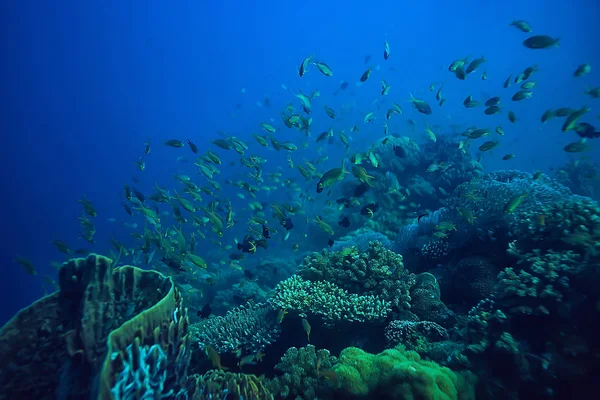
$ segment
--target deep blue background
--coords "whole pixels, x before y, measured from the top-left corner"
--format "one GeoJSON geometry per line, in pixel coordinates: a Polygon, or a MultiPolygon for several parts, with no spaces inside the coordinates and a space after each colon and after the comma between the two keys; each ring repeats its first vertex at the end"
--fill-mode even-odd
{"type": "MultiPolygon", "coordinates": [[[[521,121],[512,127],[502,115],[491,126],[501,122],[507,132],[502,151],[519,155],[509,167],[530,170],[558,165],[568,158],[561,148],[574,137],[560,132],[558,123],[540,124],[538,119],[545,108],[594,106],[591,122],[596,120],[599,102],[582,94],[586,84],[600,85],[599,6],[597,1],[417,1],[273,1],[165,2],[139,1],[33,1],[3,2],[0,12],[0,52],[1,112],[2,230],[0,297],[0,323],[40,295],[40,279],[30,277],[12,261],[16,253],[32,258],[41,275],[55,273],[48,261],[62,257],[48,241],[60,238],[82,248],[86,243],[76,239],[80,209],[77,201],[84,193],[98,206],[98,251],[107,246],[108,217],[122,214],[119,198],[123,183],[136,173],[133,161],[141,154],[144,141],[151,136],[156,144],[145,174],[169,176],[160,163],[173,161],[173,150],[156,145],[163,139],[192,137],[202,148],[220,129],[247,139],[261,120],[278,119],[280,108],[296,99],[280,87],[283,83],[293,91],[321,89],[321,101],[335,107],[352,101],[359,115],[346,117],[358,121],[369,111],[382,77],[392,84],[390,98],[405,105],[406,114],[420,123],[423,119],[407,105],[408,93],[431,98],[428,88],[432,82],[443,83],[447,104],[441,112],[436,105],[428,123],[490,124],[491,119],[464,109],[461,101],[471,92],[476,98],[499,93],[507,97],[501,86],[506,77],[536,63],[540,66],[534,98],[513,107],[521,121]],[[520,44],[528,36],[507,25],[516,18],[531,21],[535,33],[561,36],[560,48],[533,52],[520,44]],[[477,73],[460,83],[446,69],[452,60],[466,56],[486,55],[489,80],[482,83],[477,73]],[[332,67],[336,76],[324,79],[314,68],[301,80],[296,73],[299,62],[312,52],[332,67]],[[362,88],[353,87],[365,68],[364,55],[374,55],[370,65],[383,65],[362,88]],[[352,96],[333,98],[331,94],[342,79],[351,81],[352,96]],[[571,76],[576,66],[587,61],[594,67],[591,75],[577,80],[571,76]],[[385,66],[381,54],[385,38],[392,44],[392,56],[385,66]],[[255,106],[268,94],[273,104],[272,110],[255,106]],[[393,64],[395,72],[386,71],[393,64]]],[[[329,127],[322,116],[315,119],[316,133],[329,127]]],[[[407,125],[396,125],[391,130],[401,133],[407,125]]],[[[587,157],[598,157],[597,148],[587,157]]],[[[490,161],[488,169],[501,166],[490,161]]]]}

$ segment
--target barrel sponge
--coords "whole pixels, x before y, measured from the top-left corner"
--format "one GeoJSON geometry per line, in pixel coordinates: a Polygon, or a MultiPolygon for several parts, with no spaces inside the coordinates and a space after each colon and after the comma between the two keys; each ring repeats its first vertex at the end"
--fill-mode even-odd
{"type": "Polygon", "coordinates": [[[0,375],[0,399],[23,398],[42,399],[46,393],[52,393],[58,385],[59,381],[58,371],[64,358],[68,357],[63,337],[65,330],[59,316],[58,292],[40,299],[20,311],[0,329],[0,359],[2,363],[0,375]]]}
{"type": "Polygon", "coordinates": [[[37,301],[21,311],[0,330],[0,356],[5,366],[0,374],[0,386],[9,398],[42,398],[49,393],[55,393],[58,398],[66,394],[83,398],[110,398],[110,387],[103,386],[115,380],[108,375],[119,373],[124,363],[118,356],[139,336],[144,344],[160,343],[172,364],[173,375],[177,381],[184,379],[189,358],[186,350],[188,319],[172,280],[155,271],[148,271],[129,266],[113,269],[111,259],[93,253],[87,257],[68,260],[59,271],[59,291],[37,301]],[[115,366],[109,362],[122,361],[115,366]],[[99,387],[95,383],[101,375],[99,387]]]}
{"type": "Polygon", "coordinates": [[[156,284],[148,285],[152,282],[163,280],[169,283],[169,290],[161,299],[154,303],[147,303],[147,308],[126,321],[119,327],[110,332],[106,341],[107,350],[100,376],[99,399],[112,399],[111,389],[115,386],[118,375],[124,364],[128,362],[129,353],[126,348],[137,340],[142,345],[150,346],[159,345],[167,356],[167,382],[166,387],[181,388],[185,383],[190,358],[188,329],[189,325],[187,310],[183,308],[181,295],[175,286],[172,280],[155,271],[149,271],[129,266],[125,266],[115,270],[114,275],[117,287],[122,288],[121,292],[130,294],[128,305],[137,301],[144,303],[145,297],[139,288],[153,287],[156,292],[156,284]]]}
{"type": "Polygon", "coordinates": [[[400,346],[393,349],[386,350],[376,355],[367,353],[360,349],[352,347],[347,348],[342,351],[337,363],[333,368],[338,378],[339,389],[346,394],[376,399],[436,400],[469,400],[475,398],[475,376],[469,372],[455,372],[436,363],[422,360],[417,352],[407,351],[400,346]]]}

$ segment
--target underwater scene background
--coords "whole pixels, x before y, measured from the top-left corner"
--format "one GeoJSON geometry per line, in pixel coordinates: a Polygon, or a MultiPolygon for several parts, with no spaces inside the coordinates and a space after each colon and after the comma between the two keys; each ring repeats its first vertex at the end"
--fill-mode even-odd
{"type": "Polygon", "coordinates": [[[3,277],[0,281],[0,399],[342,399],[536,399],[597,398],[600,364],[600,121],[599,29],[600,5],[597,1],[316,2],[300,2],[21,1],[2,5],[2,100],[3,242],[0,253],[3,277]]]}

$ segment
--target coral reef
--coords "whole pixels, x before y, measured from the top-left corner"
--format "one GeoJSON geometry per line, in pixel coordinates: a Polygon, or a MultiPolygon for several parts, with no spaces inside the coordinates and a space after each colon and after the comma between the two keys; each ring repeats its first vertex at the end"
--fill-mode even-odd
{"type": "MultiPolygon", "coordinates": [[[[398,253],[405,255],[410,252],[416,252],[426,258],[437,261],[447,256],[452,248],[460,246],[464,239],[461,239],[459,243],[453,243],[463,232],[456,232],[450,236],[450,241],[447,239],[436,239],[433,235],[436,231],[436,227],[440,222],[447,221],[456,221],[460,222],[457,212],[449,208],[443,207],[435,211],[424,216],[418,221],[405,225],[399,232],[395,241],[394,250],[398,253]]],[[[458,223],[457,230],[465,229],[458,223]]]]}
{"type": "Polygon", "coordinates": [[[401,310],[410,309],[411,298],[409,292],[414,280],[414,276],[404,269],[401,255],[385,248],[378,242],[371,242],[367,250],[361,253],[356,247],[340,251],[316,253],[306,258],[303,264],[297,271],[297,275],[306,280],[315,281],[326,281],[350,292],[362,295],[376,296],[401,310]]]}
{"type": "Polygon", "coordinates": [[[444,272],[444,279],[441,284],[442,293],[444,299],[449,299],[452,304],[463,304],[471,307],[481,300],[490,297],[493,293],[496,284],[497,268],[491,260],[485,257],[477,256],[461,258],[458,263],[448,268],[444,272]]]}
{"type": "Polygon", "coordinates": [[[127,356],[123,361],[123,369],[116,378],[116,383],[111,390],[111,394],[114,399],[133,399],[142,398],[165,399],[183,399],[187,398],[187,391],[182,387],[178,393],[174,393],[173,388],[166,392],[165,388],[168,375],[168,358],[160,345],[156,344],[152,346],[140,346],[140,339],[136,338],[133,344],[128,345],[126,349],[127,356]]]}
{"type": "Polygon", "coordinates": [[[288,349],[280,361],[275,367],[276,370],[284,374],[273,378],[267,385],[277,397],[287,398],[302,399],[306,400],[319,398],[332,390],[332,383],[331,379],[332,375],[328,372],[337,361],[336,357],[331,356],[329,351],[325,349],[316,350],[315,346],[311,345],[307,345],[306,347],[298,348],[293,347],[288,349]]]}
{"type": "Polygon", "coordinates": [[[428,321],[417,321],[395,320],[389,323],[385,330],[385,336],[388,347],[394,347],[400,344],[404,345],[407,349],[419,352],[426,351],[430,343],[448,339],[448,333],[446,329],[436,323],[428,321]]]}
{"type": "Polygon", "coordinates": [[[224,316],[213,316],[190,326],[191,341],[197,343],[202,350],[210,344],[217,352],[222,353],[239,349],[244,354],[252,354],[263,350],[275,341],[279,335],[280,329],[276,319],[277,312],[267,304],[258,304],[248,304],[231,310],[224,316]]]}
{"type": "Polygon", "coordinates": [[[505,332],[507,317],[502,311],[497,308],[495,302],[489,298],[481,301],[469,311],[466,322],[465,333],[465,337],[468,351],[478,354],[485,352],[489,349],[496,347],[500,348],[504,346],[496,346],[496,344],[506,332],[505,332]]]}
{"type": "Polygon", "coordinates": [[[193,400],[225,399],[238,400],[272,400],[274,397],[268,389],[264,385],[262,380],[254,375],[249,374],[226,372],[218,370],[211,370],[202,375],[196,375],[189,377],[188,381],[187,390],[189,394],[188,399],[193,400]]]}
{"type": "Polygon", "coordinates": [[[561,184],[569,188],[574,194],[590,197],[596,200],[600,200],[600,188],[598,179],[598,164],[584,159],[580,159],[576,160],[570,160],[561,168],[557,170],[554,176],[554,179],[561,184]]]}
{"type": "Polygon", "coordinates": [[[59,272],[59,291],[36,302],[16,315],[0,332],[0,354],[7,367],[0,376],[6,398],[44,398],[49,393],[55,393],[58,398],[70,396],[93,397],[104,399],[115,398],[112,391],[118,384],[118,379],[128,379],[123,372],[127,366],[137,365],[130,357],[129,346],[159,346],[166,357],[162,371],[166,374],[163,384],[164,393],[179,393],[185,378],[190,355],[187,332],[188,324],[186,312],[182,306],[181,297],[172,280],[155,271],[145,271],[128,265],[112,270],[112,260],[93,254],[84,259],[74,259],[64,263],[59,272]]]}
{"type": "Polygon", "coordinates": [[[538,248],[531,253],[520,254],[513,245],[512,251],[519,259],[516,266],[521,269],[517,271],[512,267],[507,267],[498,275],[498,297],[502,299],[503,303],[509,307],[509,312],[514,313],[534,314],[543,315],[558,311],[564,297],[570,292],[569,278],[576,274],[582,266],[579,255],[571,251],[561,252],[547,251],[542,253],[538,248]]]}
{"type": "Polygon", "coordinates": [[[454,195],[446,201],[446,206],[456,209],[471,211],[478,225],[491,229],[507,228],[517,234],[517,225],[528,216],[533,215],[544,214],[546,209],[552,205],[572,195],[568,189],[545,176],[535,179],[532,174],[513,170],[503,170],[490,173],[478,178],[460,185],[456,188],[454,195]],[[519,195],[524,195],[522,202],[513,211],[507,211],[506,207],[510,200],[519,195]]]}
{"type": "Polygon", "coordinates": [[[412,303],[411,312],[415,314],[420,320],[434,322],[445,327],[450,327],[455,321],[454,313],[441,301],[439,285],[435,276],[429,273],[423,273],[416,276],[415,283],[411,290],[412,303]]]}
{"type": "Polygon", "coordinates": [[[475,398],[475,376],[469,372],[456,372],[432,362],[423,361],[416,352],[406,351],[401,347],[390,349],[376,355],[367,353],[360,349],[351,347],[342,351],[336,364],[333,368],[338,377],[340,392],[347,394],[372,399],[457,399],[466,400],[475,398]]]}
{"type": "Polygon", "coordinates": [[[313,315],[321,318],[326,326],[332,327],[338,322],[356,322],[379,321],[383,320],[391,310],[390,302],[373,295],[364,296],[350,293],[331,282],[323,281],[307,281],[296,275],[281,282],[276,288],[273,296],[268,301],[275,309],[287,309],[298,313],[303,316],[313,315]]]}
{"type": "Polygon", "coordinates": [[[389,238],[385,235],[367,228],[361,228],[352,232],[347,235],[337,239],[329,251],[333,252],[337,252],[349,247],[356,247],[359,252],[364,252],[369,251],[370,243],[378,242],[384,249],[391,249],[393,245],[389,238]]]}
{"type": "Polygon", "coordinates": [[[67,330],[62,323],[60,301],[60,293],[56,292],[35,302],[15,315],[0,331],[0,358],[4,361],[0,375],[0,386],[3,390],[0,394],[0,399],[23,398],[44,399],[47,393],[52,393],[63,385],[71,387],[68,377],[63,378],[60,372],[61,368],[71,370],[68,366],[62,367],[64,360],[69,358],[64,336],[67,330]]]}

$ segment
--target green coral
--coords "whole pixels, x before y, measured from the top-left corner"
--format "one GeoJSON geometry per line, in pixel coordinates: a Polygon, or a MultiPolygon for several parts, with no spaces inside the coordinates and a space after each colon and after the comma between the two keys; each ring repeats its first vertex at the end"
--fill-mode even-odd
{"type": "Polygon", "coordinates": [[[289,309],[306,316],[310,314],[320,317],[326,326],[333,326],[337,321],[356,322],[363,322],[375,320],[383,320],[391,310],[390,302],[373,295],[363,296],[350,293],[330,282],[324,281],[311,282],[303,279],[299,275],[294,275],[278,284],[269,302],[275,309],[289,309]]]}
{"type": "Polygon", "coordinates": [[[416,352],[406,351],[400,346],[394,349],[388,349],[376,355],[367,353],[360,349],[353,347],[346,348],[341,352],[338,362],[333,369],[337,375],[339,388],[344,393],[371,399],[408,399],[463,400],[474,399],[475,376],[468,371],[460,372],[455,372],[436,363],[422,360],[416,352]]]}
{"type": "Polygon", "coordinates": [[[283,398],[306,399],[304,400],[315,399],[330,391],[332,386],[331,381],[326,378],[323,371],[329,371],[337,361],[336,357],[330,355],[329,351],[325,349],[316,350],[315,346],[311,345],[307,345],[306,347],[298,348],[293,347],[288,349],[280,361],[274,368],[283,373],[283,375],[273,378],[268,385],[272,393],[274,393],[283,398]]]}
{"type": "Polygon", "coordinates": [[[376,296],[389,302],[400,309],[410,309],[410,289],[414,282],[414,275],[405,270],[401,255],[385,248],[378,242],[371,242],[366,252],[360,252],[355,248],[350,248],[335,252],[324,251],[307,257],[297,273],[301,278],[312,281],[325,281],[330,282],[349,292],[364,295],[376,296]]]}
{"type": "Polygon", "coordinates": [[[570,290],[570,278],[582,268],[580,261],[581,256],[573,251],[557,252],[550,250],[542,252],[538,248],[531,253],[521,254],[513,243],[509,249],[510,253],[518,257],[517,266],[521,268],[517,270],[512,267],[505,268],[499,275],[498,296],[503,299],[503,303],[509,305],[509,312],[531,315],[546,315],[556,311],[565,296],[570,290]]]}

